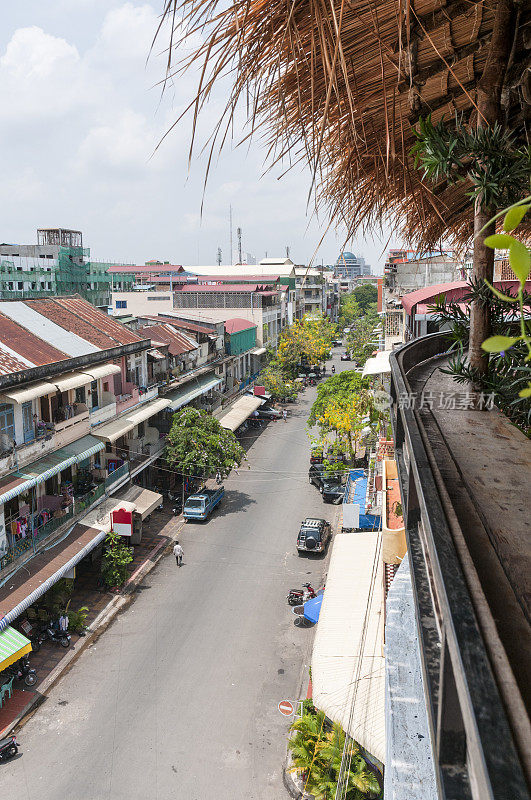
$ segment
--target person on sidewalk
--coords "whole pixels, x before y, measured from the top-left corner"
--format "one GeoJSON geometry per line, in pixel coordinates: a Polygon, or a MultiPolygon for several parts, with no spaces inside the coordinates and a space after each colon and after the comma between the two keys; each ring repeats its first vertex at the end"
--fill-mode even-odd
{"type": "Polygon", "coordinates": [[[173,553],[176,558],[176,562],[179,567],[183,566],[182,565],[182,561],[184,553],[184,551],[182,547],[177,540],[176,542],[173,549],[173,553]]]}
{"type": "Polygon", "coordinates": [[[286,421],[287,423],[287,418],[288,414],[286,409],[283,409],[282,414],[285,423],[286,421]]]}

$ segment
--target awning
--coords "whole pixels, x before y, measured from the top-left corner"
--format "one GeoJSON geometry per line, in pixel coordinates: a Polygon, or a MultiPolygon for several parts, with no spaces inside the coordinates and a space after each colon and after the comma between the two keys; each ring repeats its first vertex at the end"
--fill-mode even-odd
{"type": "Polygon", "coordinates": [[[120,373],[122,368],[119,365],[108,363],[109,364],[99,365],[85,369],[84,372],[91,377],[92,380],[97,380],[97,379],[120,373]]]}
{"type": "Polygon", "coordinates": [[[32,650],[31,642],[23,635],[11,627],[8,627],[0,633],[0,672],[10,666],[32,650]]]}
{"type": "Polygon", "coordinates": [[[134,428],[134,423],[130,422],[126,417],[122,417],[101,425],[93,429],[93,435],[105,442],[112,443],[126,434],[134,428]]]}
{"type": "Polygon", "coordinates": [[[12,475],[13,485],[0,495],[0,505],[25,492],[32,487],[44,482],[54,475],[74,464],[85,460],[105,448],[103,443],[91,435],[86,435],[73,443],[57,450],[38,460],[27,465],[12,475]]]}
{"type": "Polygon", "coordinates": [[[81,523],[86,526],[94,527],[100,530],[105,534],[109,533],[111,529],[111,513],[119,509],[133,512],[137,509],[135,503],[127,500],[116,497],[112,497],[105,500],[97,506],[92,509],[82,518],[81,523]]]}
{"type": "Polygon", "coordinates": [[[122,496],[125,501],[129,501],[134,504],[136,512],[144,519],[161,504],[163,498],[161,494],[133,485],[124,492],[122,496]]]}
{"type": "Polygon", "coordinates": [[[176,411],[197,397],[220,385],[222,383],[221,379],[217,378],[212,374],[208,374],[192,380],[179,389],[169,393],[166,395],[170,402],[172,411],[176,411]]]}
{"type": "Polygon", "coordinates": [[[383,590],[381,544],[381,533],[341,533],[335,536],[322,606],[313,647],[312,663],[313,700],[316,707],[324,712],[329,719],[340,724],[347,733],[381,763],[385,762],[385,722],[384,703],[385,663],[383,655],[383,590]]]}
{"type": "Polygon", "coordinates": [[[153,348],[147,351],[148,358],[149,357],[155,360],[162,360],[166,358],[166,356],[156,348],[153,348]]]}
{"type": "Polygon", "coordinates": [[[62,392],[70,389],[74,389],[90,383],[92,379],[91,376],[83,372],[74,372],[72,373],[58,376],[54,381],[57,390],[62,392]]]}
{"type": "Polygon", "coordinates": [[[252,350],[251,351],[251,355],[258,356],[260,356],[266,353],[266,348],[264,347],[259,347],[261,348],[256,348],[252,350]]]}
{"type": "Polygon", "coordinates": [[[147,403],[127,414],[127,419],[135,426],[144,421],[154,416],[159,412],[171,406],[171,402],[165,398],[158,398],[147,403]]]}
{"type": "Polygon", "coordinates": [[[380,351],[375,357],[367,359],[362,372],[362,376],[390,373],[391,370],[389,361],[390,351],[380,351]]]}
{"type": "Polygon", "coordinates": [[[11,623],[97,546],[105,538],[106,532],[78,523],[70,529],[67,535],[44,550],[39,552],[20,570],[10,577],[0,589],[0,631],[5,630],[11,623]]]}
{"type": "Polygon", "coordinates": [[[128,412],[124,416],[107,423],[103,424],[93,429],[94,436],[103,441],[112,443],[130,431],[138,424],[153,416],[163,409],[168,408],[171,404],[169,400],[164,398],[157,398],[128,412]]]}
{"type": "Polygon", "coordinates": [[[233,432],[256,410],[264,403],[263,398],[249,395],[245,395],[237,400],[231,407],[230,410],[219,419],[220,425],[225,428],[233,432]]]}
{"type": "Polygon", "coordinates": [[[0,393],[0,399],[22,404],[28,401],[50,394],[56,394],[57,390],[55,383],[45,382],[40,382],[31,386],[18,389],[13,388],[13,389],[0,393]]]}

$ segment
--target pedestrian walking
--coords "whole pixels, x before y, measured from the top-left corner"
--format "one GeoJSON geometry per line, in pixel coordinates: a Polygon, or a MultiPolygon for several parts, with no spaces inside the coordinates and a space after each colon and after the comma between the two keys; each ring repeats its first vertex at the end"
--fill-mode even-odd
{"type": "Polygon", "coordinates": [[[180,545],[178,541],[176,541],[176,542],[173,549],[173,553],[176,558],[176,563],[180,568],[182,565],[182,561],[184,553],[182,546],[180,545]]]}
{"type": "Polygon", "coordinates": [[[287,410],[285,409],[283,409],[282,414],[285,423],[286,421],[287,423],[287,415],[288,417],[287,410]]]}

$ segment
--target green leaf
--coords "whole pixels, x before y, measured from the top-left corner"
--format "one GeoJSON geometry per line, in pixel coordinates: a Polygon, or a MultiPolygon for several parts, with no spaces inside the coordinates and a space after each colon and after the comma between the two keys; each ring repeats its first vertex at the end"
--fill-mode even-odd
{"type": "Polygon", "coordinates": [[[531,397],[531,386],[528,386],[530,387],[524,389],[519,392],[519,397],[524,398],[526,398],[531,397]]]}
{"type": "Polygon", "coordinates": [[[509,255],[509,262],[512,269],[520,281],[521,285],[524,285],[528,277],[531,267],[531,255],[525,244],[514,239],[514,243],[510,246],[509,255]]]}
{"type": "Polygon", "coordinates": [[[494,294],[495,296],[504,301],[513,302],[518,302],[518,297],[514,297],[510,296],[504,294],[498,290],[485,279],[483,280],[494,294]]]}
{"type": "Polygon", "coordinates": [[[510,248],[513,244],[517,242],[515,238],[506,234],[495,234],[485,238],[484,242],[489,248],[501,250],[510,248]]]}
{"type": "Polygon", "coordinates": [[[527,212],[531,207],[531,205],[523,205],[519,206],[515,206],[509,209],[504,219],[503,227],[506,232],[510,232],[516,228],[519,224],[527,212]]]}
{"type": "Polygon", "coordinates": [[[521,337],[493,336],[485,340],[482,344],[482,349],[487,352],[496,353],[504,351],[508,349],[518,341],[519,341],[521,337]]]}

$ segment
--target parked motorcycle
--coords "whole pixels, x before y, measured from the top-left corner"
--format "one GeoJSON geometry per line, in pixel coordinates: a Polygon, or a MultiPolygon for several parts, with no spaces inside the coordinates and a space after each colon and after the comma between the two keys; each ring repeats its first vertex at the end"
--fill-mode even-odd
{"type": "Polygon", "coordinates": [[[71,640],[71,635],[65,631],[58,630],[49,625],[48,624],[40,633],[38,637],[40,643],[48,639],[53,642],[61,644],[62,647],[68,648],[71,640]]]}
{"type": "Polygon", "coordinates": [[[37,680],[36,670],[30,667],[29,661],[27,657],[24,657],[13,666],[12,673],[16,676],[18,680],[24,680],[24,682],[27,686],[31,686],[35,684],[37,680]]]}
{"type": "Polygon", "coordinates": [[[7,760],[17,755],[19,745],[17,741],[15,736],[11,736],[6,738],[0,739],[0,761],[7,760]]]}
{"type": "Polygon", "coordinates": [[[310,584],[311,583],[304,583],[302,589],[291,589],[287,596],[288,604],[292,606],[296,606],[301,604],[307,600],[314,598],[316,596],[316,592],[310,584]]]}

